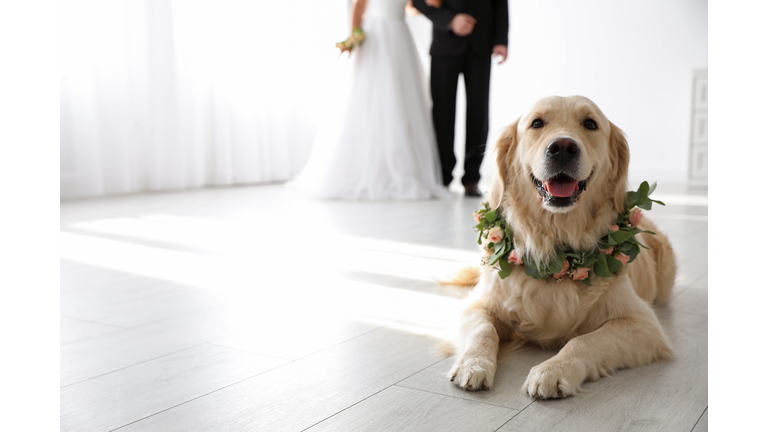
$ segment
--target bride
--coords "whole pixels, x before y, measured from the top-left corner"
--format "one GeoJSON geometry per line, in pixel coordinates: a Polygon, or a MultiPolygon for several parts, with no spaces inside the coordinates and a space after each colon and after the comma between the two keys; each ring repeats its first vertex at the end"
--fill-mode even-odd
{"type": "MultiPolygon", "coordinates": [[[[319,198],[332,198],[354,200],[411,200],[446,197],[451,195],[442,184],[435,137],[424,75],[414,42],[405,21],[405,11],[408,0],[353,0],[352,23],[352,37],[339,45],[342,51],[351,51],[353,73],[351,93],[338,132],[329,137],[320,134],[314,143],[308,163],[300,174],[290,183],[291,187],[306,195],[319,198]],[[364,33],[364,42],[356,45],[354,40],[362,35],[361,28],[364,33]]],[[[443,0],[429,0],[438,6],[443,0]]]]}

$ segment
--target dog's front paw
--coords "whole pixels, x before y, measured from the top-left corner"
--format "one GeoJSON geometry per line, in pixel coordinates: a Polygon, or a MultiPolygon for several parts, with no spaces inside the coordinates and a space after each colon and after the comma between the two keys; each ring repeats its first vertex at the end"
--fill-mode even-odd
{"type": "Polygon", "coordinates": [[[576,362],[562,361],[551,361],[555,359],[551,359],[531,369],[523,386],[523,390],[527,391],[529,396],[539,399],[562,398],[570,396],[576,393],[584,379],[583,367],[580,367],[576,362]]]}
{"type": "Polygon", "coordinates": [[[476,390],[489,389],[492,387],[496,368],[495,362],[484,358],[476,358],[470,357],[468,358],[460,357],[454,364],[448,375],[451,382],[464,389],[469,391],[476,390]]]}

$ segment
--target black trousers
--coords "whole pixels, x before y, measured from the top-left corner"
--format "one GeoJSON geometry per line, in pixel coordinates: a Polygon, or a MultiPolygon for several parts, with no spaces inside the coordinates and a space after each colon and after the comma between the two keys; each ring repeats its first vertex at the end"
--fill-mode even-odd
{"type": "Polygon", "coordinates": [[[433,102],[432,112],[442,169],[443,183],[449,185],[453,178],[452,172],[456,163],[454,151],[455,123],[457,90],[459,75],[463,73],[466,92],[466,134],[463,185],[477,183],[480,178],[480,166],[484,155],[488,132],[490,72],[491,68],[491,55],[479,56],[469,49],[461,56],[431,56],[431,91],[433,102]]]}

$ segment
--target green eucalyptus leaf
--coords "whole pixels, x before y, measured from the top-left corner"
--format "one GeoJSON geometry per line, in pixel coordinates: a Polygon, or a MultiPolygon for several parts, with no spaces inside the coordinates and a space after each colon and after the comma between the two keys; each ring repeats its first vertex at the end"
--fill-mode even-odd
{"type": "Polygon", "coordinates": [[[607,267],[610,273],[614,273],[621,269],[622,265],[623,264],[611,255],[605,255],[607,267]]]}
{"type": "Polygon", "coordinates": [[[497,218],[497,211],[495,210],[491,211],[489,211],[485,213],[485,219],[489,221],[487,222],[495,222],[497,218]]]}
{"type": "Polygon", "coordinates": [[[626,204],[626,208],[629,209],[633,207],[636,203],[638,199],[638,195],[637,192],[632,191],[628,191],[626,195],[625,204],[626,204]]]}
{"type": "Polygon", "coordinates": [[[583,264],[579,265],[579,267],[590,267],[592,266],[599,260],[600,256],[596,255],[586,258],[583,264]]]}
{"type": "Polygon", "coordinates": [[[633,236],[633,232],[620,230],[619,231],[611,232],[613,233],[609,234],[609,238],[616,242],[611,244],[614,245],[622,243],[626,241],[633,236]]]}
{"type": "Polygon", "coordinates": [[[535,279],[542,279],[543,276],[540,274],[539,269],[531,264],[531,260],[527,259],[524,259],[525,270],[527,275],[534,278],[535,279]]]}
{"type": "Polygon", "coordinates": [[[638,202],[637,207],[645,210],[651,210],[652,206],[652,200],[646,198],[646,200],[641,203],[639,203],[638,202]]]}
{"type": "Polygon", "coordinates": [[[504,255],[506,251],[503,242],[500,242],[495,244],[494,248],[495,252],[489,257],[489,265],[492,265],[499,261],[500,257],[504,255]]]}
{"type": "Polygon", "coordinates": [[[602,277],[610,277],[611,273],[608,268],[608,265],[606,259],[606,255],[601,254],[595,263],[593,268],[595,275],[602,277]]]}
{"type": "Polygon", "coordinates": [[[557,255],[549,262],[548,267],[549,271],[554,275],[560,272],[564,264],[566,258],[564,252],[559,249],[557,255]]]}
{"type": "Polygon", "coordinates": [[[649,191],[650,189],[649,185],[647,181],[643,181],[637,191],[638,198],[638,202],[642,202],[646,200],[647,200],[649,191]]]}
{"type": "Polygon", "coordinates": [[[662,202],[658,200],[651,200],[651,201],[663,206],[664,206],[666,205],[662,202]]]}
{"type": "Polygon", "coordinates": [[[557,258],[560,263],[560,267],[561,269],[566,258],[566,254],[565,252],[566,248],[565,247],[562,249],[557,251],[557,258]]]}
{"type": "Polygon", "coordinates": [[[657,186],[657,182],[654,182],[650,187],[648,192],[647,193],[648,196],[650,196],[655,190],[657,186]]]}
{"type": "Polygon", "coordinates": [[[498,271],[500,278],[503,279],[507,277],[511,272],[511,264],[505,259],[503,259],[499,261],[500,270],[498,271]]]}
{"type": "Polygon", "coordinates": [[[636,258],[640,251],[640,249],[638,245],[634,244],[630,244],[630,249],[624,252],[630,257],[629,262],[630,264],[636,258]]]}

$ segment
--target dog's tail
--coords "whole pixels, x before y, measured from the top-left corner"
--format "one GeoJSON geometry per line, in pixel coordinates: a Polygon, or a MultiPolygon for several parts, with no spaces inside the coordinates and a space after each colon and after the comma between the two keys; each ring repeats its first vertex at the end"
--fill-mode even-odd
{"type": "Polygon", "coordinates": [[[462,268],[458,273],[446,280],[438,280],[438,283],[445,285],[450,285],[468,287],[474,287],[479,280],[481,275],[480,268],[475,266],[462,268]]]}

